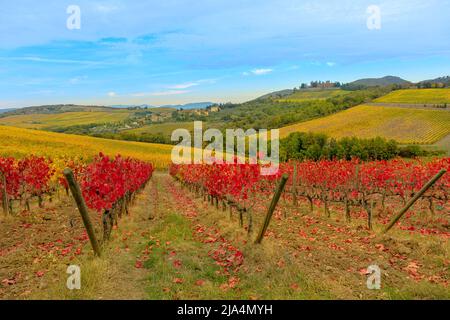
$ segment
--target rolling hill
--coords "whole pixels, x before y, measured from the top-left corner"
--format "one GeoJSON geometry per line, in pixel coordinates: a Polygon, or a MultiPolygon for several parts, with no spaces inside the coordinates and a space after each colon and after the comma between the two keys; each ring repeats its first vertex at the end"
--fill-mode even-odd
{"type": "Polygon", "coordinates": [[[450,88],[444,88],[440,89],[412,89],[396,90],[384,96],[374,100],[374,102],[387,103],[412,104],[443,104],[447,103],[450,104],[450,88]]]}
{"type": "Polygon", "coordinates": [[[259,97],[254,100],[276,99],[283,98],[292,94],[295,91],[292,89],[283,89],[285,90],[274,91],[259,97]]]}
{"type": "Polygon", "coordinates": [[[59,157],[92,157],[101,151],[109,155],[114,155],[118,154],[152,162],[156,167],[161,169],[166,167],[170,162],[170,157],[172,146],[166,145],[123,141],[104,139],[85,136],[64,134],[35,130],[4,126],[0,126],[0,155],[5,156],[14,156],[19,157],[33,154],[41,156],[47,156],[52,158],[59,157]]]}
{"type": "Polygon", "coordinates": [[[19,127],[23,128],[51,130],[69,127],[79,125],[98,124],[122,121],[128,118],[132,113],[131,111],[119,109],[114,110],[100,111],[65,112],[63,113],[43,113],[29,114],[13,115],[6,117],[0,119],[0,124],[3,125],[19,127]]]}
{"type": "Polygon", "coordinates": [[[295,91],[291,94],[280,99],[277,101],[284,102],[291,102],[311,100],[323,100],[334,97],[346,95],[351,92],[339,89],[301,89],[295,91]]]}
{"type": "Polygon", "coordinates": [[[2,114],[16,110],[18,109],[16,108],[6,108],[4,109],[0,109],[0,115],[2,114]]]}
{"type": "Polygon", "coordinates": [[[324,133],[332,137],[339,138],[353,136],[364,138],[371,138],[379,136],[389,139],[393,139],[405,144],[432,144],[442,139],[450,134],[450,112],[443,110],[427,110],[389,107],[385,107],[361,105],[329,116],[280,128],[280,137],[285,137],[291,133],[297,131],[310,132],[319,132],[324,133]]]}
{"type": "Polygon", "coordinates": [[[43,114],[54,114],[70,112],[110,112],[115,110],[111,107],[99,106],[82,105],[64,104],[60,105],[50,105],[34,106],[22,108],[11,109],[1,114],[1,117],[6,117],[16,115],[43,114]]]}
{"type": "Polygon", "coordinates": [[[361,79],[348,83],[348,85],[357,86],[364,86],[368,87],[377,86],[387,86],[396,84],[399,85],[405,85],[410,84],[412,83],[399,77],[393,76],[384,76],[386,77],[378,78],[367,78],[361,79]]]}
{"type": "Polygon", "coordinates": [[[450,76],[442,76],[444,77],[440,77],[433,79],[425,80],[418,83],[423,85],[426,84],[441,84],[450,85],[450,76]]]}

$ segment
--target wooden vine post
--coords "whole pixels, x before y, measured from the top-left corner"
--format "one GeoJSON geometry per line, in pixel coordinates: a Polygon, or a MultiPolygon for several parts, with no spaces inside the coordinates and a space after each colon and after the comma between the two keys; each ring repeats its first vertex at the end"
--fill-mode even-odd
{"type": "Polygon", "coordinates": [[[7,192],[6,182],[6,178],[4,174],[1,172],[0,171],[0,175],[2,186],[2,199],[3,211],[5,215],[8,215],[9,209],[10,203],[9,205],[9,200],[7,192]]]}
{"type": "Polygon", "coordinates": [[[387,233],[395,224],[408,210],[424,193],[446,173],[446,169],[443,169],[438,173],[421,188],[406,204],[400,211],[391,221],[388,226],[387,226],[383,232],[383,233],[387,233]]]}
{"type": "Polygon", "coordinates": [[[80,213],[88,235],[95,254],[95,255],[100,256],[101,252],[99,244],[96,238],[93,226],[89,217],[88,210],[80,188],[78,184],[75,180],[72,170],[67,167],[63,172],[65,177],[67,181],[72,194],[75,200],[80,213]]]}
{"type": "Polygon", "coordinates": [[[285,186],[289,176],[287,174],[283,174],[279,183],[276,189],[275,193],[273,197],[263,224],[255,241],[255,244],[260,244],[269,225],[272,216],[278,202],[285,186]]]}

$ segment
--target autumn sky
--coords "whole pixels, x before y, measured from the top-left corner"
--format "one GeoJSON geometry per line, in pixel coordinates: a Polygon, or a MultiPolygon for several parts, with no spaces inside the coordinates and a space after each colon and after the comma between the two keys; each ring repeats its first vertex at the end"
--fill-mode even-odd
{"type": "Polygon", "coordinates": [[[450,1],[385,0],[357,1],[334,0],[314,1],[221,0],[189,1],[174,0],[156,1],[114,1],[56,0],[40,1],[18,0],[12,1],[0,0],[0,108],[56,103],[137,104],[145,103],[155,105],[207,101],[220,102],[248,100],[266,92],[293,87],[312,80],[332,80],[346,82],[363,77],[377,77],[387,75],[397,75],[412,81],[422,80],[450,74],[450,1]],[[80,29],[67,29],[68,5],[77,5],[80,9],[80,29]],[[367,10],[372,4],[380,8],[381,29],[369,29],[366,23],[371,13],[367,10]]]}

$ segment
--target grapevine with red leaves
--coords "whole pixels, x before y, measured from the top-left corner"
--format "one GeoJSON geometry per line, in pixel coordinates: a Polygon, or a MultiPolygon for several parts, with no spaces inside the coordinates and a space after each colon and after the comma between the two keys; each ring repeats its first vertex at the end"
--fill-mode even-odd
{"type": "MultiPolygon", "coordinates": [[[[450,170],[450,158],[444,158],[428,162],[395,160],[387,161],[362,162],[356,159],[352,160],[329,160],[282,163],[276,176],[261,176],[260,165],[240,164],[203,164],[171,165],[170,174],[185,184],[192,186],[197,190],[202,190],[212,197],[221,200],[244,203],[251,197],[255,202],[257,198],[253,195],[268,196],[273,192],[277,180],[281,174],[288,173],[290,177],[284,197],[299,197],[308,199],[312,211],[314,202],[321,202],[324,206],[325,213],[330,216],[329,203],[339,203],[344,204],[347,219],[350,220],[350,208],[355,205],[366,210],[369,218],[369,227],[371,227],[371,216],[374,205],[381,204],[383,211],[387,200],[392,199],[399,199],[404,203],[414,196],[424,185],[428,181],[442,169],[450,170]]],[[[423,200],[427,201],[430,210],[434,213],[435,203],[441,207],[446,208],[450,199],[450,174],[447,173],[424,194],[423,200]]]]}

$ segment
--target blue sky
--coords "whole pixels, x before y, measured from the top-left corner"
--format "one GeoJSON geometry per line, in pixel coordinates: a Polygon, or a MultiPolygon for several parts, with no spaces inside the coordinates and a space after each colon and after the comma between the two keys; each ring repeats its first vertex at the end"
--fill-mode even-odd
{"type": "Polygon", "coordinates": [[[387,75],[397,75],[412,81],[416,81],[450,74],[450,1],[384,0],[359,1],[249,0],[209,0],[186,1],[176,0],[120,1],[50,0],[44,1],[18,0],[12,1],[0,0],[0,108],[59,103],[122,104],[151,104],[155,105],[204,101],[223,102],[248,100],[270,91],[293,87],[312,80],[330,80],[347,82],[363,77],[377,77],[387,75]],[[69,5],[78,5],[81,11],[81,30],[70,30],[65,26],[69,14],[65,11],[69,5]],[[367,27],[369,5],[378,5],[381,11],[381,29],[371,30],[367,27]]]}

